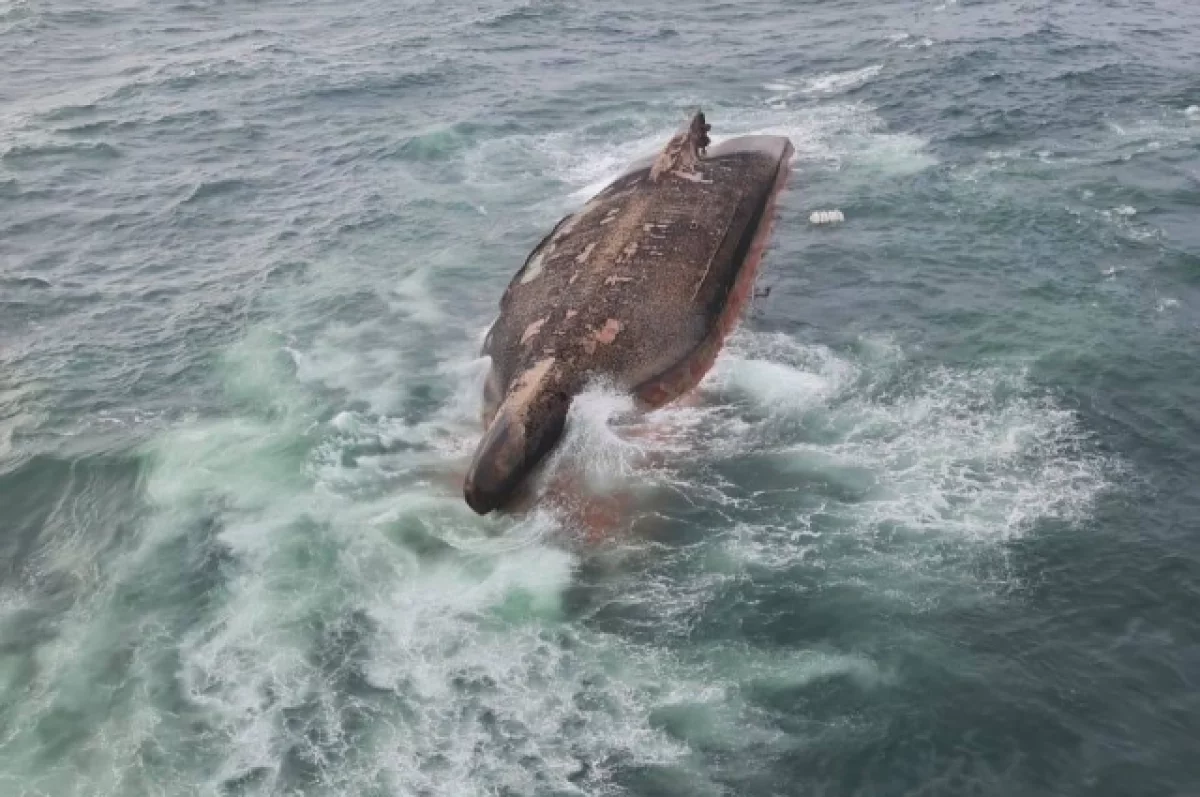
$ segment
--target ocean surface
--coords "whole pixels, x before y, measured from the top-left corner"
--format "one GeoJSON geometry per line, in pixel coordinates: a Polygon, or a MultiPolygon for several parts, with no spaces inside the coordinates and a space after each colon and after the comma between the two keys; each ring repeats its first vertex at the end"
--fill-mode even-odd
{"type": "Polygon", "coordinates": [[[1200,794],[1200,4],[1187,0],[884,0],[331,2],[327,0],[0,0],[0,793],[6,797],[679,795],[1182,797],[1200,794]],[[753,305],[694,400],[639,418],[624,397],[598,385],[576,403],[555,465],[621,504],[604,535],[590,534],[560,502],[519,517],[476,517],[461,500],[460,480],[480,432],[481,341],[506,283],[545,232],[635,158],[654,150],[699,107],[715,135],[787,134],[797,152],[753,305]],[[811,212],[837,209],[844,224],[810,225],[811,212]]]}

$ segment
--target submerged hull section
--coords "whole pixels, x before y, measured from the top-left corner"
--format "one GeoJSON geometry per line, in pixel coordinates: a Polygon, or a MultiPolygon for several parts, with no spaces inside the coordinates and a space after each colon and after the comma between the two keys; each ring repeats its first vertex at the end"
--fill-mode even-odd
{"type": "Polygon", "coordinates": [[[746,302],[774,214],[774,200],[785,181],[792,147],[786,138],[761,136],[732,139],[705,152],[707,126],[700,114],[689,129],[675,138],[655,161],[635,165],[575,213],[563,219],[533,251],[502,297],[500,314],[485,340],[484,351],[493,360],[485,395],[485,421],[489,426],[466,481],[467,501],[480,512],[500,506],[523,474],[535,467],[558,438],[570,399],[590,380],[601,377],[635,394],[645,406],[660,406],[692,388],[708,370],[746,302]]]}

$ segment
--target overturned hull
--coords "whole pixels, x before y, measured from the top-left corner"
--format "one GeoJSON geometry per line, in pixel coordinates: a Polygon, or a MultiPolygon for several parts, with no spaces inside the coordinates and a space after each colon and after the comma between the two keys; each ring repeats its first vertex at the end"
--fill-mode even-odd
{"type": "Polygon", "coordinates": [[[770,136],[737,137],[709,149],[708,126],[700,113],[655,158],[635,165],[575,213],[565,218],[536,246],[501,298],[500,314],[486,338],[483,352],[493,361],[485,389],[484,421],[487,428],[467,476],[464,492],[468,504],[480,514],[504,507],[560,439],[572,398],[592,380],[600,377],[633,393],[646,408],[661,406],[693,388],[709,369],[745,305],[770,232],[775,201],[786,180],[792,148],[787,138],[770,136]]]}

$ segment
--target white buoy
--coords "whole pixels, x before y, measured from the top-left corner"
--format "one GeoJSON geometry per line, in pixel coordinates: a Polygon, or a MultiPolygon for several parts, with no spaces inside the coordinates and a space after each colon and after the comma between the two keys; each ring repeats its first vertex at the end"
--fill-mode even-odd
{"type": "Polygon", "coordinates": [[[810,214],[810,222],[813,224],[829,224],[840,223],[845,220],[844,215],[841,210],[826,210],[822,211],[815,211],[810,214]]]}

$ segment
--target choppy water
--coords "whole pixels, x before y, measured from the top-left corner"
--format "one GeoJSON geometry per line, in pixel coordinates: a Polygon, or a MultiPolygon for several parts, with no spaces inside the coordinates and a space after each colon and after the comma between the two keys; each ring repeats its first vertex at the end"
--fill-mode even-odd
{"type": "Polygon", "coordinates": [[[651,3],[516,2],[418,3],[0,0],[0,794],[27,795],[1190,795],[1200,789],[1200,9],[1186,0],[651,3]],[[562,461],[632,497],[627,519],[610,540],[586,543],[569,516],[546,510],[519,521],[475,518],[456,485],[478,434],[479,340],[504,285],[549,224],[670,133],[693,107],[704,106],[718,135],[773,131],[791,136],[798,154],[755,305],[693,404],[622,426],[626,402],[598,388],[575,407],[562,461]],[[812,227],[811,211],[841,208],[845,224],[812,227]]]}

